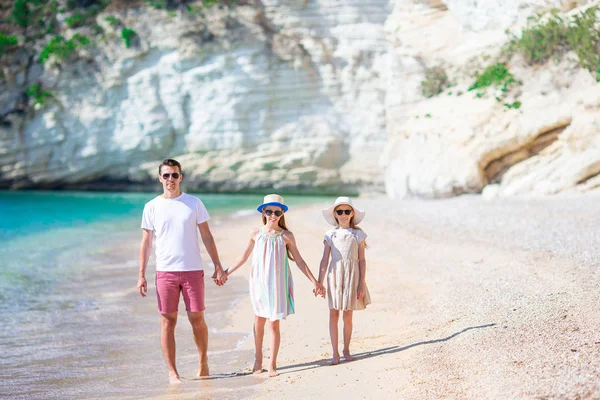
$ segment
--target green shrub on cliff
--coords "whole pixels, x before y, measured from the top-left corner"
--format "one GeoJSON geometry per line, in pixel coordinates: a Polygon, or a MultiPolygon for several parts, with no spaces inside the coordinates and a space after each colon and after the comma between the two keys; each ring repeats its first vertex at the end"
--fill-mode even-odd
{"type": "Polygon", "coordinates": [[[489,66],[481,73],[476,73],[475,77],[475,81],[468,89],[469,91],[487,88],[491,86],[501,86],[501,91],[504,93],[508,91],[513,84],[518,83],[512,73],[508,69],[506,64],[502,62],[498,62],[489,66]]]}
{"type": "Polygon", "coordinates": [[[85,21],[83,16],[81,13],[77,12],[71,16],[66,18],[65,22],[70,28],[74,28],[79,27],[83,25],[85,21]]]}
{"type": "Polygon", "coordinates": [[[429,68],[425,68],[425,79],[421,83],[421,91],[424,96],[429,98],[434,96],[440,93],[445,89],[450,86],[449,79],[444,68],[441,66],[437,66],[429,68]]]}
{"type": "Polygon", "coordinates": [[[164,0],[144,0],[151,8],[160,9],[166,9],[167,7],[167,2],[164,0]]]}
{"type": "Polygon", "coordinates": [[[119,18],[112,16],[107,16],[106,18],[105,16],[105,21],[109,23],[112,28],[119,26],[121,24],[121,20],[119,18]]]}
{"type": "MultiPolygon", "coordinates": [[[[38,16],[41,7],[44,3],[44,0],[16,0],[13,5],[13,9],[10,15],[11,19],[19,26],[23,28],[29,26],[35,21],[38,16]]],[[[54,1],[49,3],[55,3],[54,1]]]]}
{"type": "MultiPolygon", "coordinates": [[[[497,62],[489,66],[482,72],[475,74],[475,82],[467,89],[470,91],[479,90],[474,97],[479,98],[484,97],[487,93],[486,89],[492,87],[496,89],[499,88],[501,93],[495,97],[498,102],[503,102],[508,91],[515,85],[521,84],[521,82],[516,80],[514,76],[509,70],[507,64],[503,62],[497,62]]],[[[510,109],[519,109],[521,105],[521,101],[515,100],[509,103],[504,103],[504,106],[510,109]]]]}
{"type": "Polygon", "coordinates": [[[600,82],[600,33],[598,15],[600,8],[596,6],[589,9],[583,13],[573,16],[568,33],[567,40],[572,49],[577,53],[580,65],[590,71],[596,72],[596,80],[600,82]]]}
{"type": "Polygon", "coordinates": [[[504,106],[508,108],[509,109],[518,109],[520,108],[522,103],[519,101],[515,101],[511,103],[504,103],[504,106]]]}
{"type": "Polygon", "coordinates": [[[65,19],[65,23],[71,28],[76,28],[78,27],[91,25],[95,23],[95,17],[109,5],[111,1],[104,0],[97,3],[82,9],[77,8],[76,4],[71,4],[70,8],[75,10],[70,16],[65,19]]]}
{"type": "Polygon", "coordinates": [[[0,55],[2,55],[4,51],[4,48],[7,47],[15,46],[18,44],[18,40],[15,36],[9,35],[11,36],[7,36],[5,35],[0,33],[0,55]]]}
{"type": "Polygon", "coordinates": [[[48,91],[44,91],[39,83],[35,83],[26,88],[25,93],[33,100],[34,104],[39,105],[44,105],[47,99],[48,99],[54,96],[48,91]]]}
{"type": "MultiPolygon", "coordinates": [[[[198,5],[188,5],[187,10],[192,14],[202,14],[203,10],[207,8],[211,8],[212,7],[219,4],[223,4],[223,2],[219,0],[202,0],[200,4],[198,5]]],[[[238,2],[236,1],[225,2],[227,3],[233,3],[231,4],[225,4],[228,5],[232,5],[238,2]]]]}
{"type": "Polygon", "coordinates": [[[568,45],[566,40],[568,28],[563,19],[554,13],[553,15],[544,22],[540,22],[540,15],[529,19],[528,26],[521,31],[520,37],[515,37],[508,43],[509,51],[521,53],[525,59],[530,64],[541,63],[546,61],[552,57],[558,58],[567,51],[568,45]]]}
{"type": "Polygon", "coordinates": [[[127,48],[129,48],[131,45],[133,38],[137,36],[137,33],[132,29],[127,28],[123,28],[121,31],[121,36],[124,41],[127,48]]]}
{"type": "Polygon", "coordinates": [[[89,44],[90,44],[90,40],[86,37],[82,35],[77,34],[67,41],[61,36],[57,36],[51,39],[48,43],[42,50],[39,57],[39,61],[42,63],[48,62],[53,55],[57,61],[67,61],[75,51],[80,48],[89,44]]]}
{"type": "Polygon", "coordinates": [[[522,54],[526,61],[531,65],[545,62],[552,58],[559,59],[567,52],[574,51],[577,55],[580,66],[596,74],[596,79],[600,80],[600,34],[598,13],[600,9],[597,5],[566,19],[562,18],[555,13],[544,19],[539,15],[531,19],[527,27],[521,31],[520,36],[514,36],[507,46],[508,54],[516,52],[522,54]]]}

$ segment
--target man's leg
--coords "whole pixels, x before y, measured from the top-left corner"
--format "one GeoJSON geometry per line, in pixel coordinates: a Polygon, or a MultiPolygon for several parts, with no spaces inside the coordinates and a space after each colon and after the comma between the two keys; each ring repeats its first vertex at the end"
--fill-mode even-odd
{"type": "Polygon", "coordinates": [[[199,356],[199,364],[197,376],[200,377],[208,376],[209,372],[207,351],[208,343],[208,329],[204,317],[204,311],[199,312],[188,312],[188,317],[193,329],[194,340],[198,350],[199,356]]]}
{"type": "Polygon", "coordinates": [[[158,310],[161,315],[161,347],[169,373],[169,377],[170,383],[180,383],[179,375],[176,366],[175,326],[176,326],[180,290],[178,273],[157,271],[156,276],[156,289],[158,304],[158,310]]]}
{"type": "Polygon", "coordinates": [[[208,358],[207,354],[208,340],[208,329],[204,317],[205,301],[204,271],[187,271],[182,274],[182,292],[189,320],[192,326],[194,339],[199,353],[199,360],[197,376],[204,377],[209,375],[208,358]]]}
{"type": "Polygon", "coordinates": [[[170,383],[180,383],[179,375],[176,368],[176,348],[174,332],[177,320],[177,312],[172,312],[174,313],[161,314],[161,347],[166,364],[169,371],[169,377],[170,383]]]}

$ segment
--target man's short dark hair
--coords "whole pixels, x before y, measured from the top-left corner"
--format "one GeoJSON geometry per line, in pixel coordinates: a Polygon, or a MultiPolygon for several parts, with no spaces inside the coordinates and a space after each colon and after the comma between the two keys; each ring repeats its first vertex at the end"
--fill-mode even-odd
{"type": "Polygon", "coordinates": [[[165,159],[159,166],[159,176],[161,173],[162,166],[178,167],[180,173],[182,173],[182,171],[181,164],[177,161],[173,159],[165,159]]]}

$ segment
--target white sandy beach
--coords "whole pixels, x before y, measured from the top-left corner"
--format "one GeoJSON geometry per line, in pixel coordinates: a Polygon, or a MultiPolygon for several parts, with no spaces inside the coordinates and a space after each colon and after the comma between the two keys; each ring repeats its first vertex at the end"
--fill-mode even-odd
{"type": "MultiPolygon", "coordinates": [[[[328,331],[328,310],[326,300],[313,297],[310,282],[293,267],[297,312],[282,323],[282,342],[278,364],[280,377],[267,379],[265,374],[254,388],[258,391],[254,398],[326,399],[331,398],[374,399],[419,398],[595,398],[600,397],[600,310],[598,254],[600,214],[597,210],[598,196],[589,195],[582,197],[486,201],[476,196],[429,202],[415,201],[397,202],[381,198],[362,198],[355,202],[368,213],[361,227],[368,233],[367,282],[374,302],[364,311],[355,313],[352,349],[358,360],[336,366],[327,366],[331,353],[328,331]]],[[[295,234],[301,253],[315,274],[321,257],[323,233],[329,228],[319,213],[320,205],[293,208],[286,216],[290,228],[295,234]]],[[[213,228],[225,266],[239,255],[245,245],[246,232],[260,221],[258,215],[213,228]]],[[[253,314],[247,297],[228,313],[231,322],[223,329],[233,332],[251,332],[253,314]]],[[[245,285],[250,266],[246,264],[229,282],[245,285]]],[[[245,354],[253,354],[253,340],[250,336],[240,345],[245,354]]],[[[268,354],[268,336],[265,341],[265,358],[268,354]]],[[[250,369],[252,360],[250,356],[245,365],[250,369]]]]}

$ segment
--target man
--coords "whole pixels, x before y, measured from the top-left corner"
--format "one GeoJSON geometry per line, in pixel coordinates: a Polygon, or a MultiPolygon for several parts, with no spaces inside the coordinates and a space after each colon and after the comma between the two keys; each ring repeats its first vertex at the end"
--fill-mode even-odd
{"type": "Polygon", "coordinates": [[[156,288],[159,312],[161,316],[161,347],[169,372],[170,383],[180,383],[180,378],[176,366],[176,349],[174,332],[177,320],[179,299],[182,292],[188,317],[193,329],[194,340],[199,352],[198,377],[209,376],[207,353],[208,331],[204,318],[204,274],[198,239],[198,230],[208,253],[215,267],[215,272],[212,278],[216,284],[221,285],[226,281],[213,237],[208,224],[209,216],[203,204],[198,198],[181,192],[182,171],[180,163],[172,159],[165,159],[159,167],[159,180],[163,186],[163,194],[146,203],[143,213],[142,224],[143,233],[139,258],[139,276],[137,288],[142,297],[146,297],[147,285],[145,274],[154,236],[156,236],[156,288]]]}

